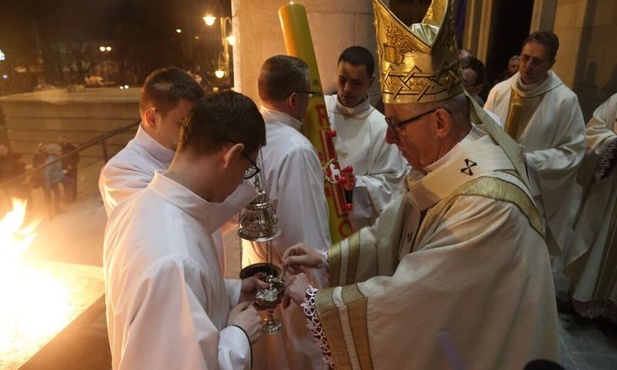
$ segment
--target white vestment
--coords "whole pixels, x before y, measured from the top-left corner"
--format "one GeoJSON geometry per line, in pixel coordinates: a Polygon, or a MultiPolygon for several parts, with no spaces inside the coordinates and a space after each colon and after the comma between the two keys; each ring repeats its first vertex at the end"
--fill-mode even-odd
{"type": "MultiPolygon", "coordinates": [[[[308,139],[299,132],[302,123],[287,114],[262,107],[261,111],[266,123],[266,135],[267,143],[261,150],[267,193],[272,202],[276,204],[276,215],[278,219],[278,226],[282,232],[280,236],[273,240],[273,260],[276,265],[282,266],[281,258],[285,249],[294,244],[300,242],[326,253],[327,248],[331,243],[328,222],[328,212],[324,189],[324,181],[323,174],[316,151],[308,139]]],[[[323,364],[320,352],[307,328],[303,313],[299,306],[293,304],[283,311],[278,305],[276,315],[283,320],[283,331],[279,334],[267,336],[254,345],[254,370],[296,370],[323,369],[323,364]]],[[[257,245],[253,246],[245,242],[243,254],[243,266],[253,263],[265,262],[267,253],[257,245]]],[[[312,279],[319,286],[324,284],[323,276],[315,270],[312,279]]]]}
{"type": "Polygon", "coordinates": [[[587,142],[586,154],[580,169],[579,178],[583,186],[585,196],[581,205],[581,210],[576,225],[572,244],[570,247],[566,261],[566,273],[571,276],[575,284],[574,298],[576,311],[585,317],[610,316],[603,311],[603,300],[609,299],[617,304],[617,294],[615,272],[617,268],[617,237],[615,233],[617,229],[617,176],[614,168],[604,182],[597,181],[593,175],[598,165],[599,160],[605,153],[609,145],[614,145],[617,138],[617,93],[596,109],[586,128],[587,142]],[[582,305],[578,302],[591,302],[582,305]]]}
{"type": "Polygon", "coordinates": [[[553,243],[563,251],[568,230],[572,230],[572,207],[579,202],[574,199],[577,171],[584,154],[585,143],[584,122],[577,97],[553,72],[549,70],[547,79],[529,90],[520,84],[518,72],[509,79],[498,84],[491,90],[484,108],[496,114],[507,129],[509,115],[514,114],[520,123],[516,140],[523,145],[531,182],[539,187],[541,200],[547,222],[547,235],[549,243],[553,243]],[[512,91],[518,95],[517,103],[520,109],[509,109],[515,100],[512,91]]]}
{"type": "Polygon", "coordinates": [[[337,95],[324,96],[328,112],[331,128],[337,132],[335,139],[335,146],[341,169],[352,165],[356,178],[356,185],[353,191],[353,209],[352,213],[354,230],[358,230],[362,227],[371,225],[379,214],[389,205],[393,198],[401,192],[405,175],[408,169],[407,165],[396,146],[386,143],[385,139],[387,127],[384,116],[379,111],[372,107],[367,99],[357,107],[351,108],[344,107],[338,102],[337,95]]]}
{"type": "Polygon", "coordinates": [[[248,339],[240,328],[226,325],[229,311],[238,301],[240,290],[240,280],[225,280],[219,265],[212,235],[227,219],[220,216],[224,203],[209,203],[181,185],[157,172],[148,187],[118,205],[111,215],[106,230],[104,248],[104,265],[108,331],[114,370],[144,370],[251,369],[251,347],[248,339]]]}
{"type": "MultiPolygon", "coordinates": [[[[143,189],[149,184],[157,170],[167,170],[176,152],[163,146],[148,134],[140,125],[135,137],[124,148],[108,161],[101,171],[99,179],[99,189],[108,217],[118,204],[139,190],[143,189]]],[[[220,217],[229,219],[257,196],[251,184],[245,181],[237,190],[225,200],[226,207],[222,207],[220,217]]],[[[224,269],[225,263],[221,230],[216,230],[214,236],[217,251],[222,268],[224,269]]]]}
{"type": "Polygon", "coordinates": [[[425,170],[429,172],[411,171],[407,179],[407,192],[380,215],[374,226],[363,229],[329,249],[330,288],[317,290],[314,306],[337,369],[412,370],[459,368],[452,363],[449,355],[456,351],[462,363],[461,368],[480,370],[521,370],[528,361],[539,358],[560,361],[556,307],[548,250],[541,234],[543,223],[530,194],[501,148],[481,130],[475,128],[448,153],[425,170]]]}

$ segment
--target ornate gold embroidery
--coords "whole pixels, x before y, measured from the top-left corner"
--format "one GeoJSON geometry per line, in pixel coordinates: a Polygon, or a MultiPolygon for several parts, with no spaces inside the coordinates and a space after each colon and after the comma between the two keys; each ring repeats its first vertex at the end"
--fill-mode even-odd
{"type": "Polygon", "coordinates": [[[434,0],[422,22],[408,27],[403,23],[379,0],[374,0],[375,24],[378,43],[378,52],[382,89],[382,98],[385,103],[408,103],[440,101],[459,94],[463,91],[460,62],[458,57],[451,12],[448,0],[434,0]]]}
{"type": "Polygon", "coordinates": [[[423,238],[426,232],[439,216],[452,199],[460,195],[474,195],[486,197],[501,201],[509,202],[517,206],[527,218],[530,224],[540,235],[544,236],[542,221],[538,211],[532,201],[522,189],[511,183],[498,178],[483,176],[470,181],[464,184],[452,194],[430,209],[419,231],[418,237],[423,238]]]}

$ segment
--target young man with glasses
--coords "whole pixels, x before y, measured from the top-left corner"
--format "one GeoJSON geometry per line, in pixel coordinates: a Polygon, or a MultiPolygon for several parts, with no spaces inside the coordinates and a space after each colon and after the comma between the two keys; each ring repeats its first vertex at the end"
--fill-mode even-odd
{"type": "Polygon", "coordinates": [[[343,172],[349,178],[345,189],[351,193],[353,206],[352,223],[354,231],[372,224],[377,217],[401,191],[407,167],[395,146],[385,143],[386,127],[383,114],[371,106],[368,96],[368,91],[375,79],[374,73],[375,61],[369,50],[360,46],[353,46],[344,50],[339,57],[337,71],[337,94],[324,96],[332,129],[336,131],[335,146],[340,164],[342,168],[349,166],[353,167],[353,173],[343,172]]]}
{"type": "Polygon", "coordinates": [[[289,248],[284,257],[287,272],[285,298],[302,305],[309,325],[332,368],[343,369],[446,369],[451,368],[520,370],[533,359],[559,360],[559,341],[553,282],[548,250],[543,237],[543,223],[530,191],[520,148],[464,92],[453,32],[450,1],[434,1],[422,22],[407,27],[390,12],[380,0],[375,0],[375,20],[385,114],[390,123],[385,139],[396,146],[412,168],[405,181],[404,193],[379,216],[374,225],[363,229],[329,248],[327,259],[302,245],[289,248]],[[300,266],[320,267],[329,272],[329,288],[312,288],[300,266]]]}
{"type": "Polygon", "coordinates": [[[264,121],[256,105],[248,97],[230,90],[205,96],[196,102],[181,130],[177,151],[167,171],[157,171],[148,186],[119,204],[111,215],[105,235],[104,250],[105,281],[108,330],[114,370],[149,369],[231,369],[244,370],[252,368],[251,346],[262,334],[259,315],[252,303],[256,288],[266,288],[267,284],[253,277],[242,280],[225,279],[218,263],[213,233],[227,220],[224,201],[242,184],[251,185],[242,179],[258,173],[254,163],[260,149],[266,142],[264,121]]]}
{"type": "MultiPolygon", "coordinates": [[[[331,240],[328,224],[328,212],[324,189],[324,177],[317,153],[310,141],[300,132],[303,124],[301,120],[306,113],[310,96],[310,83],[308,65],[300,59],[292,56],[277,55],[267,59],[261,68],[258,81],[258,89],[262,104],[261,110],[266,123],[267,144],[262,150],[262,164],[265,180],[265,188],[269,197],[273,201],[281,235],[273,240],[273,259],[275,264],[282,266],[281,256],[286,249],[295,243],[304,242],[325,254],[331,240]]],[[[253,370],[290,370],[323,369],[321,353],[307,329],[300,307],[296,306],[281,311],[280,304],[277,308],[283,321],[282,332],[256,344],[254,348],[255,363],[253,370]]],[[[243,252],[243,266],[266,261],[267,253],[256,245],[246,245],[243,252]]],[[[312,281],[319,286],[326,285],[322,275],[316,272],[311,277],[312,281]]]]}

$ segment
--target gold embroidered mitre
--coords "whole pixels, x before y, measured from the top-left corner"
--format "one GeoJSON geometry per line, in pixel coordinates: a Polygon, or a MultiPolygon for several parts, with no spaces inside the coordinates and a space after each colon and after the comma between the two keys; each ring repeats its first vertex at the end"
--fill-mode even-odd
{"type": "Polygon", "coordinates": [[[419,103],[441,101],[463,92],[462,75],[451,14],[451,8],[448,0],[433,0],[422,22],[413,24],[409,28],[403,23],[379,0],[374,0],[375,23],[381,81],[382,97],[384,103],[419,103]]]}

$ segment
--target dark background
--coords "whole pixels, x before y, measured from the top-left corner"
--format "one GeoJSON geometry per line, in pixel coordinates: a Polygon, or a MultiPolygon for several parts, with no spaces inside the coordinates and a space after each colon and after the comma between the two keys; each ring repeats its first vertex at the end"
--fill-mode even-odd
{"type": "Polygon", "coordinates": [[[155,68],[172,65],[187,69],[200,70],[206,77],[216,69],[221,46],[221,34],[218,19],[213,27],[206,27],[202,17],[208,14],[230,16],[230,0],[32,0],[0,0],[0,47],[6,59],[0,62],[0,95],[31,91],[39,84],[45,83],[58,86],[83,83],[85,75],[105,73],[102,77],[111,85],[139,84],[155,68]],[[111,51],[102,53],[99,46],[111,46],[111,51]]]}

